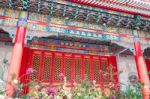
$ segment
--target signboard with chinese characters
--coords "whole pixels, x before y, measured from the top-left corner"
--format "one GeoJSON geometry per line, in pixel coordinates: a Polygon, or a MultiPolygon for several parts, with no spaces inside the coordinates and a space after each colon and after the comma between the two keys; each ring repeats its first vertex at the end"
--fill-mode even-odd
{"type": "MultiPolygon", "coordinates": [[[[78,37],[87,38],[95,39],[108,40],[113,40],[117,41],[122,40],[124,39],[121,39],[121,37],[113,35],[109,34],[111,35],[105,34],[100,34],[92,32],[82,31],[77,30],[73,30],[65,28],[54,27],[46,26],[39,25],[33,24],[28,24],[28,25],[27,27],[32,30],[35,31],[33,30],[39,31],[46,32],[50,34],[52,33],[58,35],[74,36],[78,37]]],[[[128,42],[128,37],[126,41],[128,42]]],[[[38,34],[41,35],[42,37],[42,34],[38,34]]]]}
{"type": "MultiPolygon", "coordinates": [[[[51,34],[59,36],[60,35],[72,36],[86,38],[94,39],[105,40],[117,41],[121,41],[129,43],[133,43],[134,41],[134,39],[132,37],[120,36],[109,34],[104,34],[102,31],[102,34],[94,32],[91,32],[79,30],[74,30],[70,28],[63,28],[57,27],[47,26],[35,24],[28,24],[28,26],[27,27],[31,30],[36,31],[34,30],[39,31],[46,32],[47,34],[51,34]]],[[[32,35],[31,31],[30,34],[32,35]]],[[[40,35],[42,36],[42,34],[39,34],[40,35]]],[[[136,34],[138,33],[136,32],[135,32],[136,34]]],[[[38,36],[38,33],[36,33],[37,34],[38,36]]],[[[146,41],[141,41],[144,42],[146,41]]],[[[142,40],[144,40],[143,38],[142,40]]],[[[147,40],[146,42],[148,42],[147,40]]]]}

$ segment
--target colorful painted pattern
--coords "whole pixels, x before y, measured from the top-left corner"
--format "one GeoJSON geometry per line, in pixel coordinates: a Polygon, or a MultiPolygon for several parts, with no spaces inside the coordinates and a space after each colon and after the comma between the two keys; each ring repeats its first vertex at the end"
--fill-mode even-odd
{"type": "MultiPolygon", "coordinates": [[[[37,36],[38,37],[43,36],[58,35],[56,36],[62,35],[73,36],[85,38],[97,39],[104,40],[119,41],[131,43],[133,42],[133,38],[129,38],[125,36],[127,34],[132,35],[132,31],[130,29],[111,27],[109,27],[101,25],[92,24],[81,22],[74,21],[70,20],[68,21],[64,19],[58,18],[50,17],[46,15],[42,15],[34,13],[29,13],[29,20],[34,20],[37,22],[47,22],[51,23],[51,25],[52,26],[43,25],[36,23],[31,22],[27,24],[25,21],[22,21],[22,20],[17,23],[18,20],[13,18],[17,18],[19,17],[23,18],[23,17],[27,18],[28,17],[24,14],[26,13],[21,13],[14,10],[6,10],[0,9],[1,13],[0,14],[3,15],[10,17],[12,18],[0,19],[0,25],[9,27],[10,28],[5,30],[9,32],[10,32],[10,33],[12,37],[16,34],[14,26],[15,27],[19,25],[21,26],[25,26],[27,25],[28,31],[26,40],[27,39],[32,39],[33,36],[37,36]],[[82,29],[80,30],[75,30],[71,28],[63,28],[62,26],[62,28],[54,26],[54,28],[52,25],[56,25],[59,24],[65,26],[65,27],[70,26],[79,27],[82,29]],[[101,32],[101,33],[90,32],[86,31],[82,31],[83,28],[90,30],[95,30],[101,32]],[[125,35],[120,37],[120,36],[114,34],[118,34],[125,35]],[[12,14],[12,13],[16,13],[17,14],[12,14]],[[9,31],[8,30],[11,28],[11,30],[9,31]],[[55,24],[52,24],[53,22],[55,24]]],[[[144,41],[144,37],[150,37],[149,33],[147,33],[139,31],[138,33],[140,37],[143,37],[142,39],[140,39],[142,44],[150,44],[150,41],[145,40],[144,41]]]]}

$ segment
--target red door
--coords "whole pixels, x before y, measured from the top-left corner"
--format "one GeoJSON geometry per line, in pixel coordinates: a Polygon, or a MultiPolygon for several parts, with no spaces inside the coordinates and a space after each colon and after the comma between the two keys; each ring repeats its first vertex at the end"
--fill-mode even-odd
{"type": "Polygon", "coordinates": [[[69,82],[74,81],[79,82],[85,78],[92,80],[96,80],[97,84],[101,84],[102,85],[112,80],[118,81],[118,75],[114,75],[114,71],[116,74],[117,72],[116,56],[107,56],[91,55],[75,53],[60,52],[54,51],[41,50],[33,49],[25,49],[28,51],[24,51],[24,55],[21,68],[24,68],[24,70],[21,69],[20,75],[24,75],[23,74],[28,67],[32,67],[36,72],[31,76],[31,79],[37,80],[45,82],[54,83],[58,83],[62,80],[61,79],[59,76],[60,73],[62,73],[67,77],[67,81],[69,82]],[[113,75],[104,75],[106,72],[106,74],[110,74],[112,73],[113,75]],[[103,71],[103,73],[102,73],[99,71],[103,71]]]}
{"type": "Polygon", "coordinates": [[[148,58],[146,59],[145,60],[146,64],[149,77],[150,80],[150,59],[148,58]]]}

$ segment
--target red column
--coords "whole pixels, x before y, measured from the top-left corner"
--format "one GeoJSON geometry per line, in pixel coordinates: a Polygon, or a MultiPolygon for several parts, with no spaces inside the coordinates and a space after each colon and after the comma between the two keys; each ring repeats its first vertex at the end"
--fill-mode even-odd
{"type": "Polygon", "coordinates": [[[7,99],[13,94],[13,89],[15,86],[14,87],[14,82],[12,80],[12,74],[15,74],[17,78],[19,77],[19,73],[21,64],[22,56],[23,52],[24,42],[26,32],[26,28],[24,27],[17,27],[17,31],[16,35],[15,42],[13,50],[13,52],[12,56],[11,61],[8,72],[8,77],[7,81],[8,83],[6,85],[6,89],[7,99]]]}
{"type": "Polygon", "coordinates": [[[149,99],[149,91],[150,93],[149,88],[149,81],[148,74],[144,59],[142,55],[141,46],[139,41],[135,41],[134,43],[135,53],[136,57],[135,55],[137,70],[139,75],[139,79],[142,84],[144,84],[144,86],[142,90],[143,98],[144,99],[149,99]]]}

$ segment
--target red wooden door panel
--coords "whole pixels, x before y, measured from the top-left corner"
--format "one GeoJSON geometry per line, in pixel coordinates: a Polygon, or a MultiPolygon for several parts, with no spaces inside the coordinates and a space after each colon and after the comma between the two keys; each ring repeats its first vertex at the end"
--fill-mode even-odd
{"type": "Polygon", "coordinates": [[[145,59],[145,62],[146,64],[149,77],[150,80],[150,58],[146,58],[148,59],[145,59]]]}
{"type": "Polygon", "coordinates": [[[64,73],[67,78],[67,81],[71,81],[72,79],[71,72],[72,72],[71,68],[72,70],[72,54],[65,54],[64,57],[64,73]]]}
{"type": "Polygon", "coordinates": [[[59,76],[60,73],[62,73],[62,67],[63,59],[62,55],[63,57],[62,53],[57,52],[55,53],[54,54],[54,64],[53,75],[54,73],[53,80],[55,82],[60,82],[61,80],[61,78],[59,76]]]}
{"type": "Polygon", "coordinates": [[[111,80],[111,78],[115,79],[116,82],[118,82],[117,67],[116,60],[115,56],[107,56],[89,55],[72,53],[60,52],[52,51],[38,50],[30,49],[31,52],[30,53],[32,57],[29,59],[28,60],[30,64],[29,64],[30,66],[28,67],[31,67],[37,72],[31,76],[32,79],[46,82],[57,83],[61,81],[62,80],[59,76],[60,73],[65,73],[63,74],[67,77],[67,81],[69,81],[69,82],[73,80],[77,82],[79,82],[85,78],[86,75],[88,80],[96,80],[97,84],[104,85],[104,84],[108,84],[111,80]],[[112,71],[116,73],[116,75],[110,76],[111,72],[112,71]],[[101,71],[103,72],[100,72],[101,71]]]}
{"type": "Polygon", "coordinates": [[[52,66],[52,53],[50,52],[45,52],[43,56],[43,63],[42,68],[43,66],[42,71],[42,80],[45,82],[50,82],[52,69],[51,70],[52,66]]]}
{"type": "Polygon", "coordinates": [[[98,56],[94,56],[93,59],[93,76],[94,78],[92,79],[96,80],[96,83],[99,84],[100,84],[100,81],[102,81],[100,74],[100,58],[98,56]]]}
{"type": "Polygon", "coordinates": [[[91,64],[90,63],[91,57],[86,55],[85,54],[83,61],[83,66],[84,70],[83,68],[84,78],[87,77],[85,78],[90,80],[91,79],[90,72],[91,74],[90,70],[91,64]]]}
{"type": "Polygon", "coordinates": [[[116,56],[110,56],[109,59],[109,65],[111,70],[110,71],[111,75],[112,75],[111,79],[114,83],[118,83],[118,72],[116,60],[116,56]]]}
{"type": "Polygon", "coordinates": [[[42,52],[40,51],[34,51],[32,57],[32,61],[31,59],[32,63],[32,66],[31,67],[36,71],[31,75],[31,79],[38,80],[40,80],[41,72],[42,58],[42,52]]]}
{"type": "Polygon", "coordinates": [[[100,57],[101,67],[101,68],[100,72],[101,70],[100,74],[102,78],[102,83],[100,84],[104,85],[107,85],[109,83],[110,79],[109,73],[110,71],[108,60],[108,57],[102,57],[104,56],[100,57]]]}
{"type": "Polygon", "coordinates": [[[77,82],[80,82],[81,80],[82,74],[81,76],[82,68],[81,70],[82,64],[82,56],[80,55],[76,55],[75,53],[74,58],[74,67],[75,79],[73,79],[77,82]]]}

